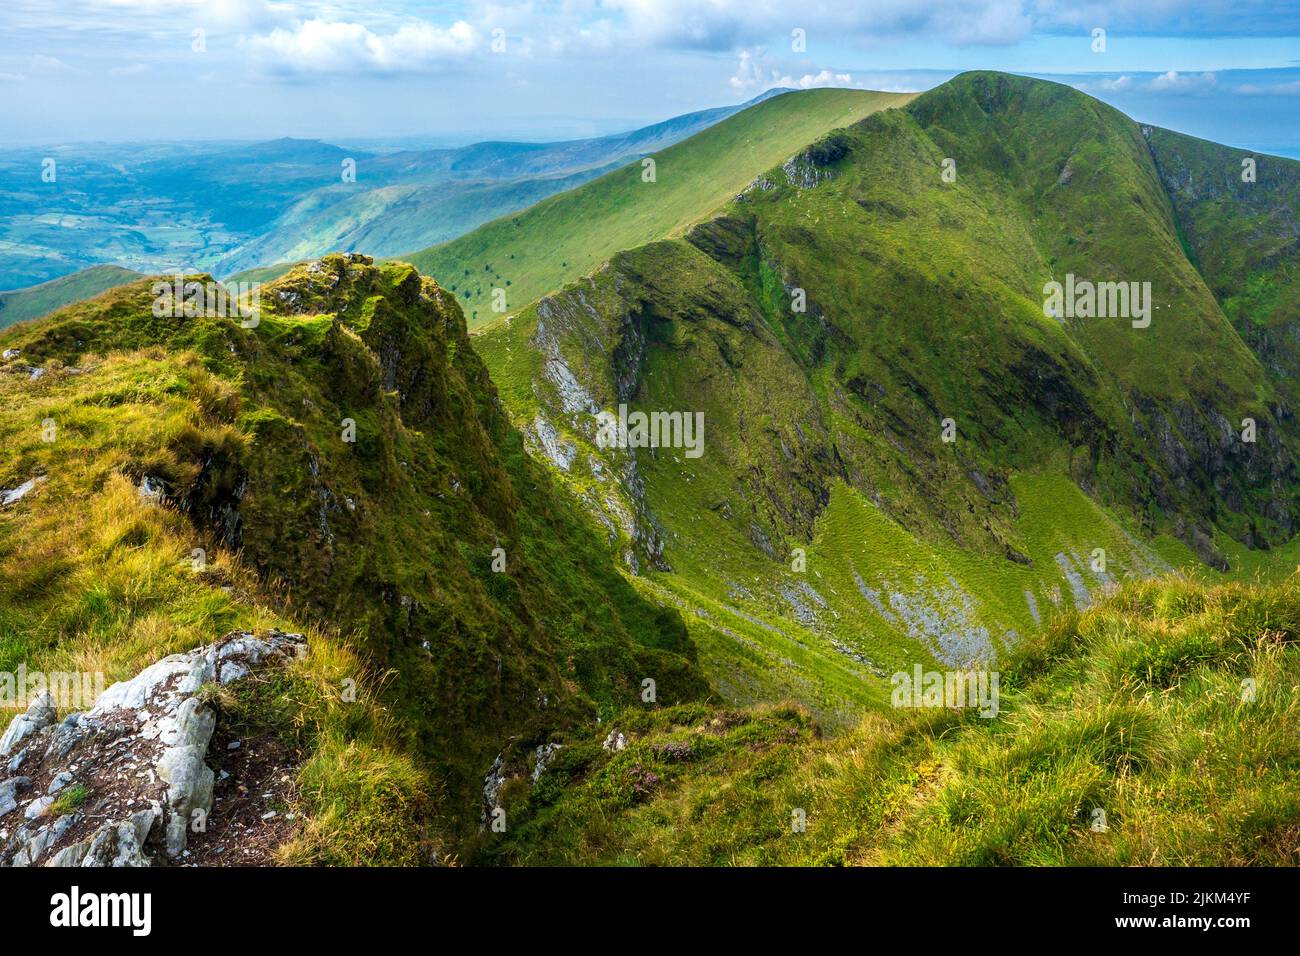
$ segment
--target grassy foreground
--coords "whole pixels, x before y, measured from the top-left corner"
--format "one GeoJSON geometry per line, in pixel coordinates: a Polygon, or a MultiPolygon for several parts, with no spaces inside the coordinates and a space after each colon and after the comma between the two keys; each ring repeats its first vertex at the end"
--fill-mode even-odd
{"type": "Polygon", "coordinates": [[[625,734],[626,749],[607,751],[597,739],[561,751],[537,786],[508,810],[520,824],[483,849],[492,860],[534,864],[1127,865],[1296,865],[1300,860],[1300,576],[1272,584],[1207,584],[1172,576],[1130,585],[1083,614],[1069,614],[1023,644],[1000,667],[1000,714],[993,720],[946,708],[869,715],[854,731],[826,741],[798,707],[719,712],[692,705],[626,716],[613,730],[625,734]]]}

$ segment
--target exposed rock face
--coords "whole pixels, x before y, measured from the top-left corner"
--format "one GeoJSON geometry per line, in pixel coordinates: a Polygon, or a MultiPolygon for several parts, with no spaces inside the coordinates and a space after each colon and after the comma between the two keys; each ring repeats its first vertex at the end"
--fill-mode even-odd
{"type": "Polygon", "coordinates": [[[303,636],[273,631],[261,636],[235,631],[211,645],[162,659],[131,679],[108,687],[90,710],[57,721],[53,702],[46,693],[33,701],[26,713],[14,718],[0,742],[4,779],[0,781],[0,866],[150,866],[159,855],[174,859],[184,854],[191,822],[211,811],[214,774],[204,761],[216,723],[216,714],[199,693],[203,686],[239,681],[268,660],[295,656],[305,649],[303,636]]]}

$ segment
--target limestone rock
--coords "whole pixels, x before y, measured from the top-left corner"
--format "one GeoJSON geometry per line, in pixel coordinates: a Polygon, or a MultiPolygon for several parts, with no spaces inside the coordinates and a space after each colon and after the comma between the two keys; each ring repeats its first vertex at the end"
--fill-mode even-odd
{"type": "Polygon", "coordinates": [[[0,866],[148,866],[158,852],[176,858],[184,854],[194,812],[212,810],[214,773],[205,760],[216,726],[216,713],[197,692],[205,685],[238,681],[269,660],[297,656],[306,649],[303,636],[272,631],[260,636],[236,631],[213,644],[157,661],[130,679],[108,687],[89,710],[56,723],[56,710],[48,694],[35,699],[25,713],[15,718],[4,735],[2,752],[12,775],[21,766],[23,774],[0,781],[0,866]],[[84,809],[72,805],[67,813],[50,813],[72,786],[84,787],[84,809]],[[39,795],[24,804],[19,796],[30,788],[39,795]],[[103,823],[89,830],[85,820],[103,823]]]}
{"type": "Polygon", "coordinates": [[[8,755],[17,745],[45,727],[53,723],[56,716],[56,712],[53,700],[47,691],[43,691],[34,698],[25,713],[14,717],[0,741],[0,756],[8,755]]]}

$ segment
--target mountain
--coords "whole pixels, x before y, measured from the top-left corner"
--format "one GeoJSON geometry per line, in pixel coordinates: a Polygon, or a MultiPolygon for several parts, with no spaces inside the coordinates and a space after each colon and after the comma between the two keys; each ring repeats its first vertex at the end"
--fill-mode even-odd
{"type": "Polygon", "coordinates": [[[1270,380],[1295,403],[1300,372],[1300,232],[1300,163],[1227,147],[1145,125],[1141,130],[1149,142],[1156,167],[1172,203],[1175,219],[1189,259],[1194,263],[1230,321],[1270,373],[1270,380]]]}
{"type": "MultiPolygon", "coordinates": [[[[209,642],[232,629],[306,631],[313,658],[272,707],[303,731],[303,772],[315,795],[311,816],[332,819],[354,804],[357,820],[335,822],[350,833],[393,825],[403,829],[379,841],[410,839],[404,859],[435,838],[450,847],[478,827],[484,772],[496,757],[543,746],[569,726],[617,711],[642,693],[642,678],[653,677],[664,703],[707,694],[678,612],[652,605],[622,576],[571,500],[527,454],[503,415],[453,297],[407,266],[374,267],[367,258],[334,256],[293,272],[263,289],[257,328],[218,316],[155,316],[153,282],[139,281],[3,333],[0,549],[0,668],[105,671],[110,680],[128,676],[157,656],[209,642]],[[347,682],[361,685],[375,713],[339,714],[336,697],[347,682]],[[208,555],[196,574],[190,556],[197,547],[208,555]]],[[[357,853],[326,838],[324,855],[357,853]]]]}
{"type": "MultiPolygon", "coordinates": [[[[898,109],[883,110],[824,137],[765,173],[684,236],[618,252],[594,271],[475,337],[514,421],[605,529],[610,545],[682,606],[710,676],[737,701],[796,699],[823,721],[849,720],[880,693],[871,679],[922,657],[953,667],[998,654],[1060,610],[1084,606],[1124,579],[1207,564],[1224,571],[1287,566],[1300,514],[1295,415],[1286,393],[1239,334],[1179,241],[1179,223],[1139,125],[1067,86],[994,74],[966,74],[898,109]],[[601,448],[598,412],[616,414],[621,404],[630,411],[703,413],[706,451],[695,459],[678,450],[601,448]],[[1045,287],[1071,275],[1082,280],[1151,283],[1150,319],[1047,316],[1045,287]],[[946,159],[955,159],[956,181],[943,178],[946,159]]],[[[582,206],[593,183],[560,200],[582,206]]]]}
{"type": "Polygon", "coordinates": [[[451,239],[488,219],[522,209],[553,194],[584,183],[604,171],[600,168],[566,175],[545,175],[509,180],[395,184],[363,189],[341,184],[312,190],[289,206],[264,232],[216,264],[216,271],[239,281],[255,273],[274,277],[285,273],[292,264],[335,250],[371,250],[380,255],[390,255],[420,244],[451,239]]]}
{"type": "Polygon", "coordinates": [[[0,328],[46,315],[68,304],[93,297],[108,289],[138,279],[140,274],[115,266],[95,266],[61,278],[27,288],[0,293],[0,328]]]}
{"type": "Polygon", "coordinates": [[[631,163],[585,186],[540,203],[519,215],[498,219],[451,242],[405,256],[421,270],[441,277],[465,305],[472,328],[499,316],[492,309],[493,288],[504,289],[508,309],[517,309],[595,268],[615,252],[683,231],[732,197],[754,177],[829,130],[856,121],[877,110],[907,102],[911,94],[876,93],[853,90],[823,89],[779,94],[655,155],[655,181],[643,181],[643,165],[631,163]]]}
{"type": "Polygon", "coordinates": [[[218,273],[242,280],[256,268],[261,275],[281,275],[293,263],[331,251],[363,251],[383,256],[450,240],[487,221],[528,207],[548,196],[568,190],[644,154],[667,147],[768,98],[788,91],[777,89],[742,104],[691,113],[629,132],[590,139],[550,143],[484,142],[453,149],[402,151],[369,159],[362,171],[363,188],[340,184],[311,191],[278,216],[275,224],[216,264],[218,273]]]}
{"type": "Polygon", "coordinates": [[[780,91],[772,91],[747,103],[686,114],[633,131],[583,140],[546,143],[487,142],[458,148],[390,151],[348,148],[316,140],[287,138],[252,144],[93,144],[17,151],[0,160],[0,231],[9,249],[0,259],[0,289],[50,280],[105,261],[144,272],[210,270],[222,276],[284,261],[356,249],[386,256],[452,238],[496,216],[515,211],[650,151],[661,149],[780,91]],[[53,182],[42,180],[48,159],[55,162],[53,182]],[[354,163],[355,180],[343,180],[344,163],[354,163]]]}
{"type": "MultiPolygon", "coordinates": [[[[679,237],[610,249],[592,272],[562,286],[554,269],[529,288],[547,294],[474,337],[514,422],[663,600],[682,608],[706,673],[735,711],[627,712],[614,727],[627,747],[573,746],[510,810],[526,823],[484,852],[507,863],[1232,863],[1294,860],[1295,802],[1271,795],[1292,786],[1299,756],[1280,736],[1295,675],[1300,441],[1292,401],[1296,163],[1262,156],[1258,181],[1239,186],[1242,153],[1142,126],[1068,86],[976,72],[810,142],[679,237]],[[1009,713],[993,720],[941,708],[913,716],[889,706],[887,674],[988,667],[996,660],[1009,713]],[[704,447],[611,448],[605,417],[702,413],[704,447]],[[1150,283],[1150,309],[1100,318],[1053,304],[1050,288],[1086,282],[1150,283]],[[1254,745],[1271,754],[1272,785],[1234,788],[1232,824],[1220,816],[1221,788],[1255,762],[1254,745]],[[1199,778],[1184,810],[1146,799],[1189,774],[1199,778]],[[1274,688],[1267,705],[1238,724],[1245,677],[1274,688]],[[1091,839],[1090,807],[1126,821],[1114,837],[1091,839]],[[1234,739],[1221,759],[1170,740],[1234,739]],[[1214,583],[1234,576],[1277,582],[1257,589],[1214,583]]],[[[594,183],[542,205],[598,208],[594,183]]],[[[442,248],[463,256],[498,224],[442,248]]],[[[534,247],[546,251],[580,231],[566,224],[534,247]]]]}
{"type": "Polygon", "coordinates": [[[229,688],[199,688],[218,730],[284,766],[296,819],[258,859],[323,863],[1294,864],[1300,754],[1293,734],[1300,631],[1300,442],[1292,397],[1294,164],[1261,156],[1254,190],[1234,199],[1242,155],[1143,126],[1069,87],[995,73],[968,73],[916,98],[828,90],[776,96],[656,155],[654,183],[634,163],[421,256],[441,274],[350,253],[298,266],[262,287],[260,323],[157,309],[167,290],[145,279],[0,333],[0,666],[132,675],[157,658],[262,633],[307,655],[229,688]],[[472,336],[455,292],[468,268],[510,285],[513,309],[472,336]],[[978,700],[930,698],[931,678],[944,687],[972,674],[978,700]],[[651,446],[642,426],[669,429],[651,446]]]}

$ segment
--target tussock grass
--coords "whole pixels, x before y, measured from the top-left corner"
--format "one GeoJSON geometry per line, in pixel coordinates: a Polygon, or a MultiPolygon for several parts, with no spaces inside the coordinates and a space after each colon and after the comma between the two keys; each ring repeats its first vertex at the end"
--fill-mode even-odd
{"type": "Polygon", "coordinates": [[[1001,714],[993,721],[950,710],[871,715],[850,733],[822,741],[800,708],[776,708],[731,714],[724,732],[710,738],[710,717],[686,710],[666,711],[627,725],[628,749],[575,755],[550,790],[541,787],[510,811],[524,821],[511,836],[484,849],[489,858],[531,863],[992,865],[1293,865],[1300,861],[1300,580],[1300,575],[1268,584],[1209,583],[1180,575],[1130,583],[1086,613],[1065,615],[1043,632],[1027,638],[1001,666],[1001,714]],[[707,756],[665,765],[656,755],[673,739],[711,740],[707,756]],[[652,787],[638,789],[629,768],[649,769],[660,777],[652,787]],[[806,816],[806,833],[795,832],[791,814],[801,808],[806,816]]]}

